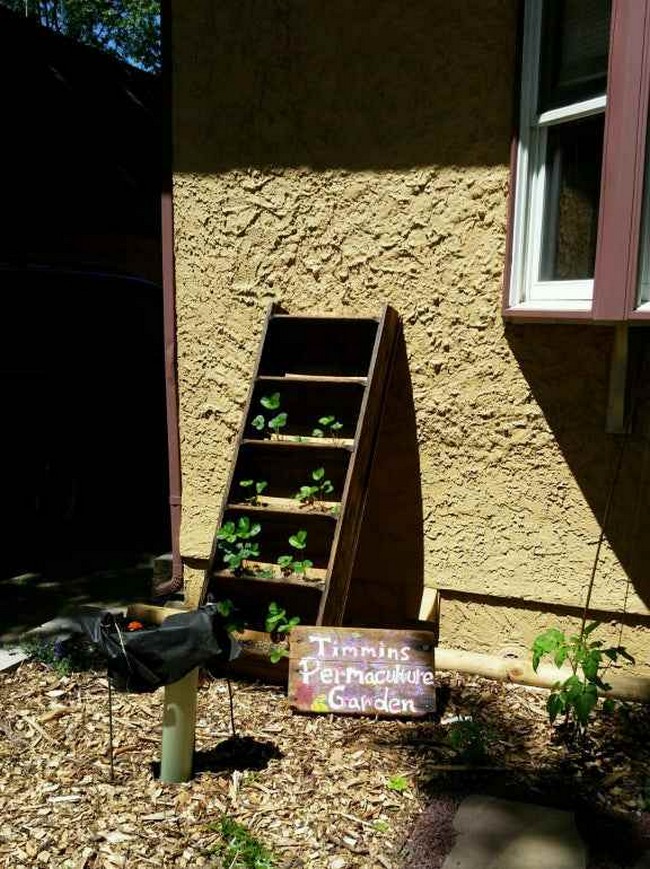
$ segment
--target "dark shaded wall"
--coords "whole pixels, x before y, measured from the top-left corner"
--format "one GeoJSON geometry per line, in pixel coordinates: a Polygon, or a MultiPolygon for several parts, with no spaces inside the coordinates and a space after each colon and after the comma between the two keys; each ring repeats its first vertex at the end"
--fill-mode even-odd
{"type": "Polygon", "coordinates": [[[3,575],[61,565],[96,567],[143,552],[157,553],[169,549],[162,309],[160,233],[160,85],[156,79],[0,8],[0,72],[3,82],[3,133],[0,143],[4,182],[0,207],[0,291],[3,309],[0,372],[6,439],[0,462],[10,510],[2,569],[3,575]]]}

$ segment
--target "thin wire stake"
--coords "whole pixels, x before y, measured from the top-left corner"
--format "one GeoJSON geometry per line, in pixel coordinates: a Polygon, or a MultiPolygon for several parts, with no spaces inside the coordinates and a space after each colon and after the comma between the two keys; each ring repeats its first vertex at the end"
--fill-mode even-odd
{"type": "Polygon", "coordinates": [[[226,679],[227,684],[228,688],[230,709],[231,729],[233,738],[237,738],[237,734],[236,730],[234,714],[234,705],[232,688],[230,680],[226,679]]]}
{"type": "Polygon", "coordinates": [[[114,762],[113,739],[113,727],[112,704],[112,687],[110,677],[107,671],[108,693],[109,730],[109,754],[110,776],[110,782],[114,783],[114,762]]]}

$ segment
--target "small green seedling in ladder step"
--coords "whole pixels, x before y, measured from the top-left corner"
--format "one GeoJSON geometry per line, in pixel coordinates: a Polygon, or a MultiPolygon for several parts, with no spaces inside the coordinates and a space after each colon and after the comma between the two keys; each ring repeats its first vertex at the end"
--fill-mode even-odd
{"type": "Polygon", "coordinates": [[[247,516],[238,518],[237,523],[229,521],[222,526],[217,533],[218,548],[223,552],[222,559],[234,573],[240,573],[246,560],[259,557],[259,544],[251,539],[260,533],[262,526],[258,523],[252,523],[247,516]]]}
{"type": "Polygon", "coordinates": [[[296,616],[291,618],[287,616],[286,610],[280,606],[275,601],[269,604],[267,615],[265,621],[265,629],[269,633],[274,644],[269,654],[270,661],[277,664],[283,657],[288,657],[289,653],[285,643],[291,630],[300,623],[300,618],[296,616]],[[280,640],[285,641],[284,645],[279,643],[280,640]]]}
{"type": "MultiPolygon", "coordinates": [[[[306,571],[313,566],[313,562],[308,559],[296,560],[293,555],[282,555],[276,560],[284,576],[289,576],[294,573],[298,575],[306,575],[306,571]]],[[[305,550],[307,538],[307,530],[301,529],[289,538],[289,543],[292,548],[301,551],[305,550]]]]}
{"type": "Polygon", "coordinates": [[[241,480],[238,485],[243,488],[245,492],[244,497],[244,501],[256,505],[258,502],[258,496],[262,494],[267,489],[268,485],[268,481],[254,481],[252,478],[247,480],[241,480]]]}
{"type": "MultiPolygon", "coordinates": [[[[253,428],[262,433],[267,427],[273,435],[277,436],[282,428],[286,427],[287,421],[287,412],[279,412],[273,416],[267,421],[266,417],[262,414],[258,414],[250,421],[253,428]]],[[[279,391],[270,395],[260,397],[260,403],[264,409],[272,411],[279,411],[281,398],[279,391]]]]}
{"type": "Polygon", "coordinates": [[[325,471],[323,466],[312,471],[311,476],[314,485],[309,485],[301,486],[299,491],[294,497],[303,504],[313,504],[316,499],[323,500],[323,496],[330,494],[335,490],[330,480],[325,478],[325,471]]]}
{"type": "Polygon", "coordinates": [[[318,421],[319,425],[320,426],[313,429],[312,434],[313,437],[322,438],[326,436],[331,436],[342,429],[343,424],[332,415],[320,417],[318,421]]]}

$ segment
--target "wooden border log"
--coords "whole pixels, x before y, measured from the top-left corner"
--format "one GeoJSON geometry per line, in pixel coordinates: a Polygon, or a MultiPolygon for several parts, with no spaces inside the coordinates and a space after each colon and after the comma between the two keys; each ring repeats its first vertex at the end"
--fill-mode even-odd
{"type": "MultiPolygon", "coordinates": [[[[549,664],[541,664],[536,673],[528,661],[514,658],[501,658],[497,656],[447,648],[438,647],[435,651],[435,659],[436,671],[455,671],[475,675],[499,681],[506,681],[534,687],[551,688],[559,681],[563,681],[571,675],[570,667],[564,665],[561,669],[549,664]]],[[[603,680],[612,686],[610,691],[602,693],[617,699],[645,702],[650,702],[650,678],[641,676],[628,676],[608,671],[603,680]]]]}

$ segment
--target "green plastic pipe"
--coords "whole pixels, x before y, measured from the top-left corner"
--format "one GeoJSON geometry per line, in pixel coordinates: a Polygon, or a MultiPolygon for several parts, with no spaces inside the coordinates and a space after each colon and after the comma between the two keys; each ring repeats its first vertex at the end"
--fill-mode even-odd
{"type": "Polygon", "coordinates": [[[160,780],[164,782],[184,782],[190,779],[192,773],[195,736],[196,711],[198,682],[198,668],[193,670],[182,679],[172,684],[165,686],[161,754],[160,780]]]}

